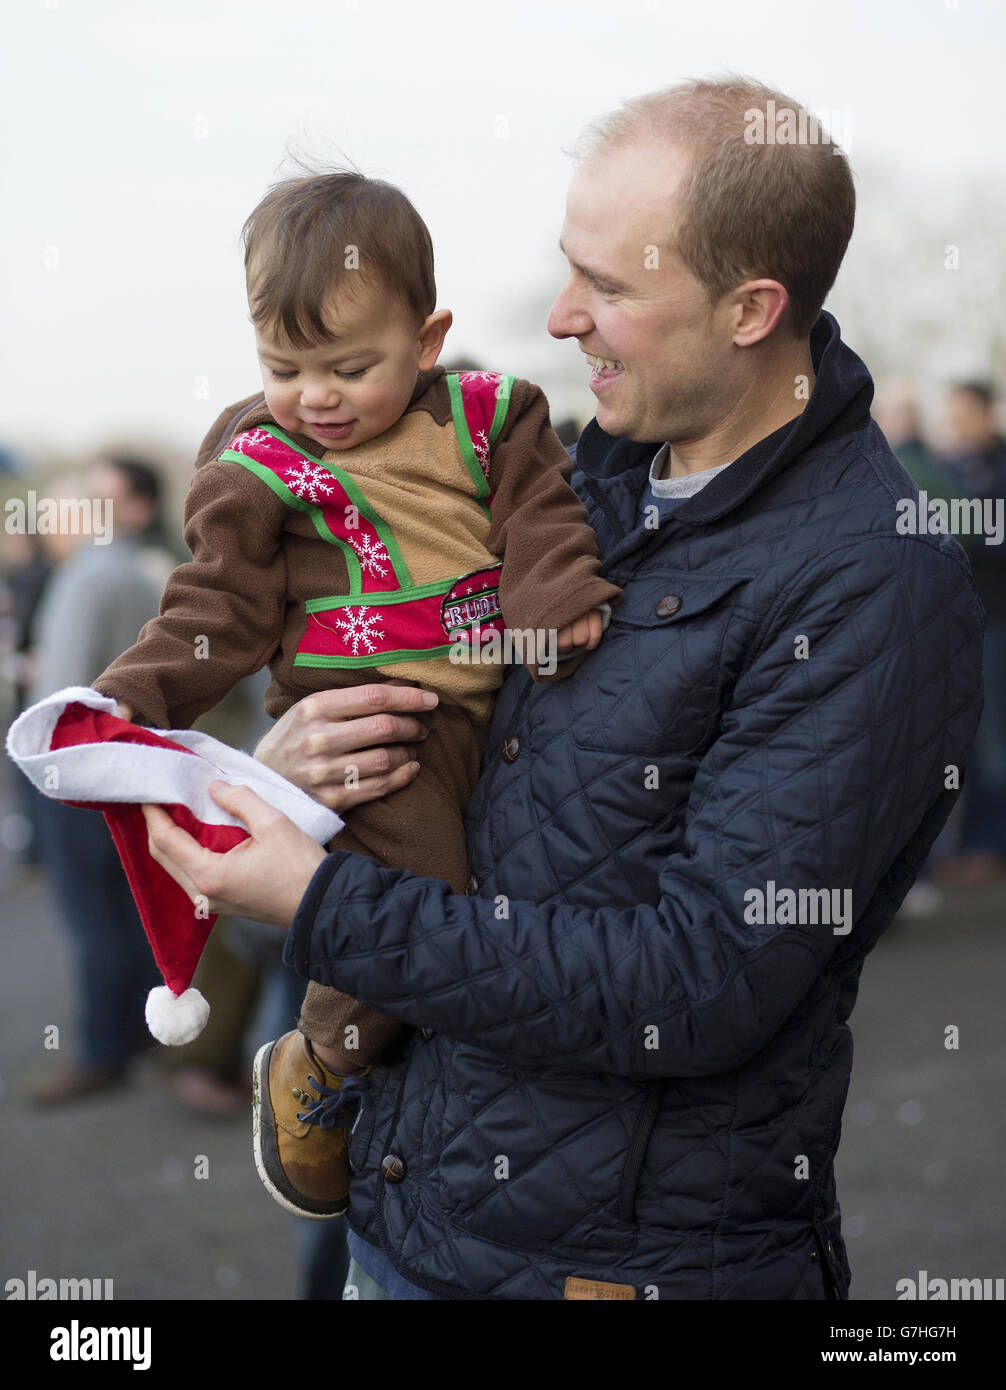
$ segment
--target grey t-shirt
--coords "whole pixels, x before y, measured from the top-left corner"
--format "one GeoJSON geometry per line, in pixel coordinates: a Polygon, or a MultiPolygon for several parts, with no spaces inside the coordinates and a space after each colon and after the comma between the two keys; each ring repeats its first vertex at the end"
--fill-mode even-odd
{"type": "Polygon", "coordinates": [[[646,486],[641,495],[638,516],[638,524],[642,525],[648,522],[653,529],[652,513],[647,513],[647,507],[657,506],[657,515],[661,522],[677,503],[696,494],[714,477],[730,466],[730,462],[710,469],[677,477],[660,478],[656,476],[663,470],[670,451],[666,442],[657,453],[652,461],[646,486]]]}

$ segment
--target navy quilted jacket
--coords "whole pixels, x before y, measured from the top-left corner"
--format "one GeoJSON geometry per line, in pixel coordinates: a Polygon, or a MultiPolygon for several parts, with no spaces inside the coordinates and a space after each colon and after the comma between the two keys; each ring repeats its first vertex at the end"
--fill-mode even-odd
{"type": "Polygon", "coordinates": [[[981,708],[982,615],[963,552],[952,537],[899,535],[895,503],[915,490],[869,415],[872,379],[823,313],[810,340],[818,381],[802,416],[745,454],[653,531],[636,524],[637,508],[656,446],[609,438],[593,422],[581,437],[573,480],[597,533],[604,572],[625,591],[600,645],[569,679],[538,685],[515,666],[499,692],[487,762],[467,819],[473,880],[469,895],[341,851],[320,864],[289,933],[286,961],[417,1028],[375,1072],[351,1140],[353,1229],[384,1250],[404,1277],[446,1298],[563,1299],[567,1277],[618,1283],[638,1299],[845,1299],[850,1283],[832,1171],[852,1061],[851,1013],[862,963],[900,903],[958,795],[947,767],[963,766],[981,708]]]}

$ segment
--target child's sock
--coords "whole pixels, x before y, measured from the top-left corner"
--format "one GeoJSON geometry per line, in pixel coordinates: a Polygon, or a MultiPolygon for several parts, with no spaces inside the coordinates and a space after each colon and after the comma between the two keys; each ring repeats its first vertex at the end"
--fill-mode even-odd
{"type": "Polygon", "coordinates": [[[313,1040],[308,1039],[310,1049],[317,1059],[330,1071],[340,1076],[353,1075],[366,1069],[348,1060],[345,1050],[338,1047],[325,1046],[313,1040]]]}
{"type": "Polygon", "coordinates": [[[314,1049],[319,1064],[342,1076],[357,1074],[367,1066],[377,1063],[407,1031],[405,1025],[329,987],[310,981],[306,989],[297,1026],[304,1037],[314,1049]]]}

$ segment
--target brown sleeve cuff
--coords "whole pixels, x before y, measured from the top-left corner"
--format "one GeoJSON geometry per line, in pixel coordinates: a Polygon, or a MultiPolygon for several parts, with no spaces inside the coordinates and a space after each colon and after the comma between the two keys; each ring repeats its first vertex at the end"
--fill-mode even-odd
{"type": "Polygon", "coordinates": [[[586,615],[591,609],[622,600],[622,590],[602,577],[596,539],[583,504],[570,484],[571,462],[550,424],[547,401],[539,388],[526,381],[516,381],[513,388],[507,420],[493,451],[489,483],[493,487],[492,522],[487,548],[502,559],[500,602],[504,622],[511,628],[557,630],[586,615]]]}

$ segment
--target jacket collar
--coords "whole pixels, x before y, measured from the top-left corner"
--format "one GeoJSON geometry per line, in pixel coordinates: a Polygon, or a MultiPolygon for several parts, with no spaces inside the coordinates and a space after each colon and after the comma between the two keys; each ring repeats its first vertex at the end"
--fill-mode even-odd
{"type": "MultiPolygon", "coordinates": [[[[871,375],[862,360],[842,341],[838,323],[830,313],[822,312],[810,336],[810,352],[815,371],[815,385],[803,413],[754,445],[690,499],[675,509],[672,520],[691,527],[715,522],[745,502],[760,487],[792,463],[812,446],[866,425],[874,390],[871,375]]],[[[656,534],[637,525],[639,502],[645,487],[651,461],[662,442],[640,443],[607,435],[593,420],[588,424],[578,440],[575,457],[576,467],[583,472],[583,487],[595,500],[610,531],[608,562],[623,555],[644,537],[656,534]]]]}

